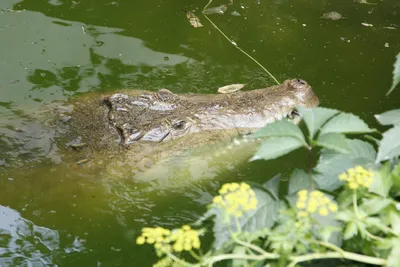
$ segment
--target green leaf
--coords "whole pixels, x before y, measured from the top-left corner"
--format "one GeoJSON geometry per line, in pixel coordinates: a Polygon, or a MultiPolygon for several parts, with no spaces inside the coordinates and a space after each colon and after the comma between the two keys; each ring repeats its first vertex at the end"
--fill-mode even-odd
{"type": "Polygon", "coordinates": [[[363,159],[367,160],[364,162],[368,163],[371,163],[375,161],[376,156],[376,152],[374,148],[370,143],[356,139],[347,139],[348,143],[349,146],[351,150],[351,154],[350,156],[354,159],[363,159]]]}
{"type": "Polygon", "coordinates": [[[379,197],[372,197],[372,198],[364,200],[362,205],[360,207],[361,210],[365,212],[368,216],[374,215],[379,213],[388,206],[392,203],[392,200],[390,199],[379,197]]]}
{"type": "Polygon", "coordinates": [[[340,113],[340,114],[336,116],[330,120],[325,124],[321,130],[320,134],[333,133],[361,133],[372,132],[375,130],[370,129],[366,123],[357,116],[353,114],[347,113],[340,113]]]}
{"type": "Polygon", "coordinates": [[[283,137],[291,137],[296,138],[300,141],[305,145],[307,145],[303,134],[300,128],[295,124],[286,120],[279,120],[272,123],[268,124],[263,128],[253,134],[252,137],[259,138],[283,137]]]}
{"type": "Polygon", "coordinates": [[[354,166],[354,164],[352,160],[349,156],[340,154],[332,154],[322,153],[318,164],[314,170],[318,173],[313,176],[313,181],[317,184],[318,188],[323,190],[332,191],[340,187],[344,183],[338,179],[339,174],[354,166]]]}
{"type": "Polygon", "coordinates": [[[393,208],[395,209],[390,210],[389,214],[390,222],[391,225],[394,232],[395,233],[398,235],[400,235],[400,215],[397,209],[393,208]]]}
{"type": "Polygon", "coordinates": [[[380,170],[379,172],[375,174],[373,178],[374,180],[372,184],[369,189],[369,191],[379,195],[383,197],[387,197],[391,188],[393,184],[392,178],[390,170],[390,164],[387,162],[380,170]]]}
{"type": "Polygon", "coordinates": [[[378,163],[382,161],[391,159],[399,156],[400,154],[400,125],[399,125],[390,129],[383,133],[383,137],[381,141],[380,145],[378,149],[378,154],[376,159],[376,163],[378,163]]]}
{"type": "Polygon", "coordinates": [[[400,238],[397,238],[395,243],[389,256],[387,259],[387,262],[386,267],[398,267],[400,262],[400,238]]]}
{"type": "Polygon", "coordinates": [[[393,183],[397,190],[397,196],[400,195],[400,163],[398,163],[393,169],[391,174],[393,183]]]}
{"type": "Polygon", "coordinates": [[[290,177],[288,189],[288,195],[290,195],[294,194],[298,191],[303,189],[307,189],[311,190],[312,186],[310,183],[310,178],[308,174],[303,170],[299,169],[295,169],[292,173],[290,177]]]}
{"type": "Polygon", "coordinates": [[[394,89],[400,81],[400,53],[396,56],[396,60],[394,64],[393,77],[393,82],[391,87],[387,93],[386,96],[388,96],[394,89]]]}
{"type": "Polygon", "coordinates": [[[281,175],[279,174],[277,175],[276,175],[268,181],[267,182],[263,184],[263,188],[269,192],[270,193],[271,193],[275,200],[279,200],[279,193],[280,179],[281,175]]]}
{"type": "Polygon", "coordinates": [[[347,240],[351,238],[357,234],[358,232],[358,228],[356,223],[354,222],[349,222],[346,227],[344,233],[344,237],[343,235],[344,240],[347,240]]]}
{"type": "Polygon", "coordinates": [[[319,146],[338,151],[338,152],[345,153],[349,153],[350,148],[349,147],[346,137],[342,134],[338,133],[328,133],[322,135],[318,137],[317,142],[319,146]]]}
{"type": "Polygon", "coordinates": [[[375,151],[372,145],[366,142],[356,139],[352,140],[350,139],[346,139],[350,149],[348,154],[342,154],[332,150],[324,149],[322,150],[317,166],[313,169],[318,173],[313,176],[313,181],[317,184],[318,188],[329,191],[334,190],[341,186],[344,183],[338,179],[338,175],[348,169],[357,165],[365,165],[369,164],[374,161],[375,157],[375,151]]]}
{"type": "Polygon", "coordinates": [[[268,160],[277,158],[303,146],[304,145],[299,139],[292,137],[282,137],[278,138],[269,138],[264,141],[261,145],[256,153],[250,160],[251,161],[261,159],[268,160]]]}
{"type": "Polygon", "coordinates": [[[299,106],[298,105],[297,109],[305,122],[309,132],[310,138],[311,139],[313,138],[315,134],[324,123],[330,118],[340,112],[337,110],[320,107],[312,108],[306,108],[299,106]]]}
{"type": "Polygon", "coordinates": [[[400,124],[400,109],[395,109],[397,110],[392,110],[385,112],[381,114],[375,115],[375,117],[381,125],[393,125],[400,124]]]}
{"type": "MultiPolygon", "coordinates": [[[[270,228],[277,220],[279,212],[279,201],[275,201],[271,196],[271,195],[263,190],[256,188],[252,188],[256,194],[258,202],[256,210],[245,212],[242,216],[237,219],[242,231],[253,233],[265,228],[270,228]]],[[[213,231],[215,240],[213,244],[214,248],[219,249],[223,244],[231,239],[230,234],[231,230],[236,233],[237,229],[235,218],[231,216],[228,226],[225,222],[226,214],[221,208],[213,206],[215,207],[210,208],[204,217],[214,216],[214,224],[213,231]]]]}
{"type": "MultiPolygon", "coordinates": [[[[233,259],[232,262],[231,266],[233,267],[237,267],[248,266],[248,264],[247,260],[239,259],[233,259]]],[[[246,247],[240,246],[235,246],[232,252],[235,254],[246,255],[246,247]]]]}

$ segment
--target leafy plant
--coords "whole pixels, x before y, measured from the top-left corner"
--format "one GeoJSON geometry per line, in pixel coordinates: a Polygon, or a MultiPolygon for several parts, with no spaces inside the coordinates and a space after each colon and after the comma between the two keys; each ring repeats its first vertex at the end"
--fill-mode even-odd
{"type": "MultiPolygon", "coordinates": [[[[381,138],[370,136],[379,134],[356,115],[322,107],[310,109],[298,107],[298,111],[303,119],[307,132],[303,132],[299,126],[285,120],[277,121],[268,125],[249,137],[264,140],[251,160],[270,160],[284,155],[297,149],[304,148],[311,155],[318,152],[318,162],[311,162],[308,170],[295,169],[290,175],[287,193],[283,198],[279,198],[280,177],[276,177],[261,185],[249,185],[245,183],[232,183],[223,185],[214,198],[203,218],[194,224],[195,230],[187,225],[172,231],[158,227],[154,228],[144,228],[142,234],[137,240],[138,244],[152,244],[161,260],[153,266],[212,266],[216,263],[229,260],[233,266],[283,266],[294,267],[313,260],[340,259],[373,265],[396,267],[400,261],[400,203],[398,199],[400,195],[400,109],[390,111],[374,116],[382,126],[392,126],[383,133],[381,138]],[[213,246],[205,254],[202,250],[200,236],[207,231],[202,226],[207,218],[213,218],[213,246]]],[[[395,65],[393,85],[389,94],[400,81],[400,54],[395,65]]]]}

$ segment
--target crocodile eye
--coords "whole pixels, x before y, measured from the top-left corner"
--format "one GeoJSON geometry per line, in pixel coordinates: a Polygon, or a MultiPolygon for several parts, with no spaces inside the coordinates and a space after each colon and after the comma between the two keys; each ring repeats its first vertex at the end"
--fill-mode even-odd
{"type": "Polygon", "coordinates": [[[299,79],[298,79],[296,81],[301,84],[304,85],[307,83],[303,80],[299,79]]]}
{"type": "Polygon", "coordinates": [[[179,121],[173,124],[173,128],[176,130],[183,130],[185,128],[186,124],[186,122],[182,120],[183,121],[179,121]]]}

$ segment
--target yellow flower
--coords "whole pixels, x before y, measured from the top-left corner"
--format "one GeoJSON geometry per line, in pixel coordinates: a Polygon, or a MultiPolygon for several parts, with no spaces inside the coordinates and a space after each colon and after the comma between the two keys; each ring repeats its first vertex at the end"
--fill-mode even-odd
{"type": "Polygon", "coordinates": [[[169,243],[168,239],[170,234],[170,230],[160,227],[150,228],[146,227],[142,229],[142,235],[137,238],[136,241],[137,244],[140,245],[147,243],[148,244],[154,244],[155,249],[168,249],[169,247],[168,243],[169,243]]]}
{"type": "Polygon", "coordinates": [[[192,250],[192,248],[196,248],[196,249],[200,248],[200,244],[199,233],[197,230],[190,229],[192,228],[186,224],[179,229],[175,231],[172,232],[170,240],[175,242],[175,243],[172,248],[175,252],[188,251],[192,250]]]}
{"type": "Polygon", "coordinates": [[[145,238],[143,236],[139,236],[136,240],[136,243],[139,245],[141,245],[145,243],[145,238]]]}
{"type": "Polygon", "coordinates": [[[361,187],[368,188],[372,184],[373,180],[373,175],[374,175],[373,171],[365,169],[365,168],[359,165],[356,166],[356,167],[348,169],[347,172],[342,173],[339,175],[339,179],[347,182],[347,186],[352,190],[355,190],[361,187]]]}
{"type": "Polygon", "coordinates": [[[298,197],[296,204],[296,208],[298,209],[297,215],[300,217],[307,217],[311,214],[315,213],[317,211],[322,216],[327,216],[331,212],[337,212],[337,205],[330,200],[330,198],[325,195],[321,192],[317,190],[312,191],[308,194],[307,190],[302,190],[297,193],[298,197]]]}
{"type": "Polygon", "coordinates": [[[325,207],[321,207],[319,210],[319,214],[322,216],[327,216],[329,213],[328,209],[325,207]]]}
{"type": "Polygon", "coordinates": [[[220,195],[214,197],[212,203],[217,205],[223,208],[228,214],[236,217],[240,217],[247,211],[256,209],[257,205],[257,199],[255,193],[248,184],[244,183],[228,183],[223,185],[219,191],[218,191],[220,195]]]}
{"type": "Polygon", "coordinates": [[[193,249],[191,248],[199,249],[201,244],[198,231],[193,229],[188,225],[184,225],[179,229],[173,230],[172,232],[169,230],[161,227],[151,228],[142,228],[142,235],[136,239],[136,243],[140,245],[145,243],[150,244],[154,244],[154,248],[158,250],[166,251],[170,251],[172,250],[176,252],[189,251],[193,249]]]}

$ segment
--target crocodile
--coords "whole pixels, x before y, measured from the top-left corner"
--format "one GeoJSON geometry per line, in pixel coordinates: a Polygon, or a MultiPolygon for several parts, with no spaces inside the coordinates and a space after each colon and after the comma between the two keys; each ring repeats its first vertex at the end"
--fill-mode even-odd
{"type": "Polygon", "coordinates": [[[226,94],[175,94],[166,89],[161,89],[157,92],[141,90],[123,90],[101,97],[92,94],[72,100],[72,107],[65,109],[60,114],[64,127],[61,140],[74,152],[69,154],[75,158],[77,163],[85,166],[104,165],[121,166],[121,170],[128,165],[135,170],[142,171],[149,168],[159,161],[172,155],[177,155],[185,151],[196,149],[223,141],[230,141],[239,136],[244,136],[255,131],[276,120],[295,115],[296,106],[313,107],[319,105],[319,100],[312,88],[306,81],[299,79],[290,79],[279,85],[261,89],[242,91],[226,94]]]}

